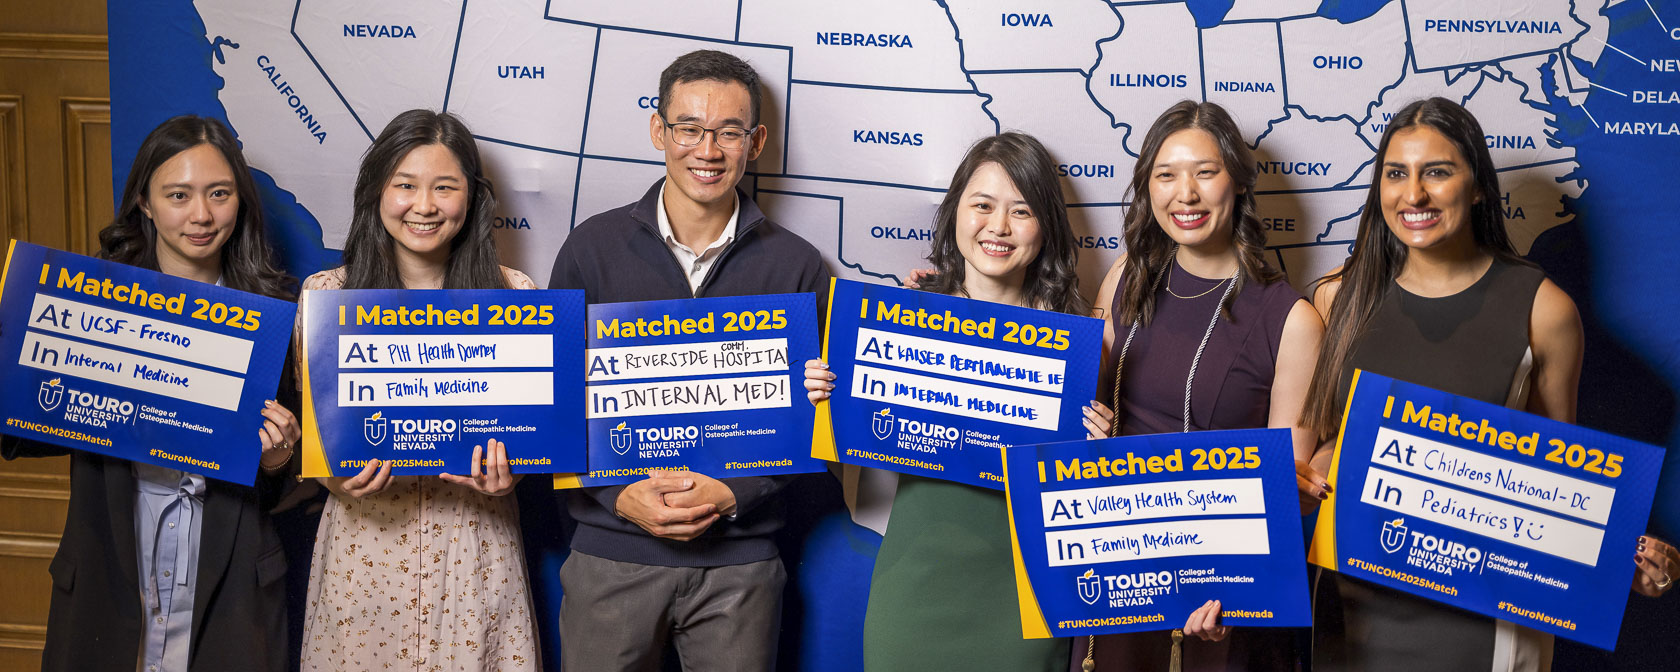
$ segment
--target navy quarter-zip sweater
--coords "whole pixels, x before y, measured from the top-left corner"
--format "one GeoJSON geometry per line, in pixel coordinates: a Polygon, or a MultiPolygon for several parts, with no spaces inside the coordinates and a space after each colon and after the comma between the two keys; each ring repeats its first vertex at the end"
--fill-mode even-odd
{"type": "MultiPolygon", "coordinates": [[[[691,290],[686,274],[658,232],[657,213],[663,178],[635,203],[593,216],[572,230],[558,254],[549,283],[550,289],[583,289],[588,304],[713,297],[815,292],[819,310],[825,309],[830,273],[817,250],[802,238],[768,220],[755,203],[737,188],[740,206],[735,239],[724,248],[697,290],[691,290]]],[[[705,567],[745,564],[778,557],[771,535],[783,525],[783,513],[777,494],[795,476],[722,478],[738,500],[735,520],[720,518],[702,536],[687,542],[657,538],[613,512],[624,485],[566,491],[566,506],[578,525],[570,546],[573,550],[616,561],[658,566],[705,567]]]]}

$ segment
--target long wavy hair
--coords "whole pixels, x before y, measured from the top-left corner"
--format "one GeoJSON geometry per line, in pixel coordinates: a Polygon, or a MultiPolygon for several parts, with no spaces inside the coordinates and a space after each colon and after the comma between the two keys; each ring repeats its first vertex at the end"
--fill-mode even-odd
{"type": "Polygon", "coordinates": [[[227,287],[280,299],[294,300],[295,280],[280,268],[274,260],[267,240],[260,201],[252,175],[233,134],[223,123],[211,118],[183,115],[169,119],[152,130],[141,143],[127,177],[114,219],[99,234],[98,258],[158,271],[156,224],[140,209],[147,196],[153,175],[162,164],[184,151],[207,144],[216,149],[232,167],[238,201],[238,209],[234,229],[220,250],[221,280],[227,287]]]}
{"type": "Polygon", "coordinates": [[[1384,218],[1381,191],[1383,164],[1392,139],[1397,133],[1418,126],[1428,126],[1450,141],[1469,165],[1479,200],[1470,207],[1470,227],[1477,250],[1514,265],[1534,266],[1518,255],[1505,229],[1496,167],[1486,146],[1482,127],[1469,111],[1448,99],[1436,97],[1411,103],[1394,115],[1378,146],[1374,170],[1351,255],[1340,270],[1313,282],[1313,288],[1328,282],[1340,282],[1328,316],[1326,333],[1315,367],[1303,411],[1302,425],[1313,429],[1321,441],[1330,439],[1338,429],[1341,409],[1336,405],[1342,371],[1348,364],[1356,341],[1363,333],[1408,259],[1409,248],[1390,231],[1384,218]]]}
{"type": "Polygon", "coordinates": [[[1154,214],[1150,183],[1158,155],[1167,138],[1178,132],[1196,128],[1209,134],[1217,143],[1222,164],[1235,186],[1231,228],[1232,244],[1240,268],[1235,286],[1219,308],[1227,320],[1233,319],[1229,309],[1248,282],[1267,284],[1285,279],[1283,273],[1267,264],[1263,257],[1266,235],[1258,216],[1254,190],[1257,179],[1257,164],[1231,116],[1217,103],[1182,100],[1159,116],[1145,135],[1129,187],[1131,202],[1122,231],[1127,250],[1123,271],[1125,283],[1115,321],[1117,331],[1137,320],[1146,325],[1153,318],[1157,286],[1171,267],[1176,246],[1154,214]]]}
{"type": "Polygon", "coordinates": [[[437,143],[447,148],[459,164],[467,180],[468,204],[462,227],[451,240],[443,289],[489,289],[507,288],[492,235],[491,223],[496,202],[490,180],[485,176],[475,140],[461,120],[452,114],[416,109],[399,114],[383,130],[363,155],[353,195],[353,215],[343,254],[346,289],[386,289],[403,287],[396,263],[395,242],[384,228],[379,207],[386,187],[401,161],[414,149],[437,143]]]}
{"type": "Polygon", "coordinates": [[[956,169],[946,193],[935,214],[931,252],[927,258],[937,274],[924,282],[923,289],[946,294],[964,296],[965,262],[957,246],[956,222],[963,194],[974,173],[985,163],[998,163],[1021,193],[1038,222],[1042,244],[1038,255],[1027,268],[1023,288],[1028,307],[1082,315],[1090,314],[1090,303],[1080,295],[1076,273],[1077,251],[1063,193],[1055,171],[1055,163],[1044,146],[1032,136],[1017,132],[1006,132],[979,140],[969,150],[956,169]]]}

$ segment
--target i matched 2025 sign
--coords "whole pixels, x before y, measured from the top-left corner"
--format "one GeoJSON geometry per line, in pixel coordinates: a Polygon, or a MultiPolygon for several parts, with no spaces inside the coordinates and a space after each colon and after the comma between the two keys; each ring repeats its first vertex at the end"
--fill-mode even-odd
{"type": "Polygon", "coordinates": [[[0,372],[7,384],[0,385],[0,413],[6,420],[0,432],[245,484],[253,484],[260,452],[263,402],[275,398],[296,308],[288,302],[97,259],[13,241],[0,291],[0,372]]]}
{"type": "Polygon", "coordinates": [[[393,475],[470,474],[472,449],[494,438],[507,444],[510,467],[516,474],[583,470],[586,457],[581,442],[556,439],[582,434],[583,294],[577,290],[314,290],[304,292],[299,309],[303,322],[304,435],[303,476],[354,476],[372,459],[392,462],[393,475]]]}

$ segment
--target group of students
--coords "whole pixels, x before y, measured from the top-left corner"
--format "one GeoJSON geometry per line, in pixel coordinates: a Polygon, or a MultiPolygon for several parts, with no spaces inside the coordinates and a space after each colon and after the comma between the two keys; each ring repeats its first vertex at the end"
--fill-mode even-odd
{"type": "MultiPolygon", "coordinates": [[[[1263,259],[1265,234],[1255,206],[1256,163],[1227,112],[1215,104],[1184,101],[1163,112],[1144,137],[1130,186],[1132,201],[1124,225],[1125,254],[1110,267],[1092,309],[1073,290],[1074,238],[1045,148],[1027,136],[1007,133],[979,142],[960,166],[935,222],[932,277],[923,289],[1038,309],[1093,315],[1106,321],[1099,398],[1084,411],[1088,437],[1270,427],[1291,429],[1303,515],[1312,513],[1332,488],[1325,479],[1353,371],[1361,369],[1572,423],[1584,345],[1580,320],[1571,299],[1516,253],[1505,230],[1497,175],[1477,119],[1452,100],[1433,98],[1412,103],[1395,114],[1378,147],[1373,177],[1349,260],[1312,284],[1310,301],[1263,259]]],[[[890,521],[877,562],[864,630],[867,669],[1164,670],[1174,659],[1182,670],[1316,670],[1546,670],[1552,658],[1551,636],[1327,571],[1312,576],[1314,624],[1308,637],[1287,629],[1232,629],[1219,624],[1220,602],[1212,599],[1192,613],[1179,631],[1079,638],[1073,642],[1019,638],[1003,494],[905,474],[899,477],[890,521]]],[[[1635,550],[1633,591],[1655,598],[1668,590],[1680,562],[1672,545],[1643,535],[1626,543],[1635,550]]],[[[825,399],[838,382],[823,362],[808,364],[805,385],[813,402],[825,399]]]]}
{"type": "MultiPolygon", "coordinates": [[[[1083,418],[1089,436],[1266,427],[1292,429],[1303,514],[1326,496],[1331,444],[1355,367],[1572,422],[1584,342],[1572,300],[1515,252],[1504,229],[1496,174],[1476,119],[1454,102],[1433,97],[1400,110],[1382,137],[1351,257],[1302,298],[1266,260],[1255,198],[1256,164],[1228,114],[1214,103],[1180,102],[1160,116],[1142,141],[1123,232],[1127,253],[1106,273],[1094,306],[1079,292],[1073,231],[1052,157],[1034,137],[1010,131],[978,141],[961,162],[936,213],[924,291],[1105,319],[1102,381],[1083,418]]],[[[288,667],[284,553],[268,512],[298,484],[296,371],[289,371],[263,414],[261,473],[255,488],[5,436],[3,456],[72,454],[70,518],[50,571],[53,587],[44,669],[275,670],[288,667]]],[[[472,473],[398,478],[375,460],[355,476],[321,479],[330,493],[315,541],[301,648],[302,669],[534,669],[542,664],[521,539],[506,446],[493,439],[474,449],[472,473]]],[[[656,670],[670,645],[686,669],[773,670],[786,575],[772,536],[783,524],[780,493],[796,476],[717,479],[697,472],[657,472],[631,485],[571,490],[562,497],[577,525],[563,569],[559,640],[567,670],[656,670]]],[[[589,303],[824,291],[830,274],[814,247],[767,218],[737,185],[764,145],[758,74],[731,54],[705,50],[681,56],[662,73],[649,139],[665,156],[666,175],[635,203],[592,217],[569,233],[547,285],[584,291],[589,303]]],[[[1003,494],[939,480],[902,476],[872,580],[862,645],[867,669],[1104,670],[1165,669],[1175,644],[1166,632],[1050,641],[1021,638],[1003,494]]],[[[534,289],[526,274],[500,265],[490,226],[496,200],[471,134],[456,116],[416,109],[393,118],[362,157],[341,267],[310,275],[302,289],[534,289]]],[[[1543,670],[1550,666],[1550,637],[1325,571],[1315,578],[1311,649],[1290,630],[1222,627],[1218,600],[1202,605],[1183,625],[1182,669],[1388,669],[1543,670]]],[[[140,146],[114,222],[100,234],[100,258],[288,300],[292,280],[274,264],[251,174],[230,131],[215,120],[179,116],[157,127],[140,146]]],[[[1659,597],[1680,573],[1680,553],[1659,539],[1637,539],[1633,591],[1659,597]]],[[[821,403],[838,382],[822,361],[804,368],[810,400],[821,403]]]]}

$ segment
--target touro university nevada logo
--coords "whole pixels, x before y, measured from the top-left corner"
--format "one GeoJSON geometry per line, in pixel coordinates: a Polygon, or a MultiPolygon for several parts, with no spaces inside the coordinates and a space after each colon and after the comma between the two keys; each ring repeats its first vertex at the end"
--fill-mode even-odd
{"type": "Polygon", "coordinates": [[[628,428],[626,422],[622,422],[616,427],[609,429],[610,444],[617,455],[624,455],[629,451],[633,444],[632,439],[632,430],[628,428]]]}
{"type": "Polygon", "coordinates": [[[387,433],[387,424],[381,411],[364,420],[364,437],[370,444],[378,446],[386,437],[387,433]]]}
{"type": "Polygon", "coordinates": [[[64,389],[61,385],[61,379],[56,378],[41,383],[38,395],[38,402],[43,411],[51,411],[58,407],[62,400],[64,389]]]}
{"type": "Polygon", "coordinates": [[[1385,521],[1381,533],[1381,544],[1385,551],[1392,553],[1399,551],[1404,546],[1407,536],[1407,529],[1404,524],[1404,518],[1397,518],[1392,521],[1385,521]]]}
{"type": "Polygon", "coordinates": [[[889,408],[884,408],[874,414],[872,420],[872,429],[875,436],[881,440],[886,440],[892,435],[894,427],[894,419],[889,408]]]}
{"type": "Polygon", "coordinates": [[[1102,577],[1096,575],[1094,569],[1088,569],[1084,575],[1076,577],[1079,596],[1087,605],[1093,605],[1101,598],[1101,591],[1102,577]]]}

